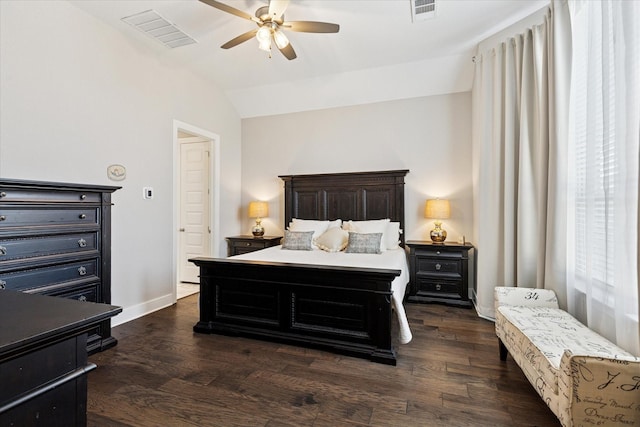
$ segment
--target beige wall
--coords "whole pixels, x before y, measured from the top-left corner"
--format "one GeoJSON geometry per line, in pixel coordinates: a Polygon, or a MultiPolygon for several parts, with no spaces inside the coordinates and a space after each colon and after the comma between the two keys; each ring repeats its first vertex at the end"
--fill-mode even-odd
{"type": "Polygon", "coordinates": [[[249,234],[252,222],[246,215],[249,201],[257,199],[270,201],[270,216],[263,221],[267,234],[275,235],[283,231],[283,185],[277,175],[406,169],[410,170],[405,182],[406,239],[424,239],[434,224],[423,217],[424,201],[427,197],[451,198],[452,218],[442,223],[452,241],[464,233],[468,240],[472,233],[471,124],[471,93],[464,93],[434,96],[356,106],[247,119],[242,119],[242,205],[239,213],[244,222],[242,232],[249,234]]]}
{"type": "MultiPolygon", "coordinates": [[[[125,308],[124,312],[113,320],[116,324],[172,303],[174,285],[175,220],[173,122],[177,120],[220,135],[221,182],[219,198],[221,206],[240,206],[240,148],[241,120],[222,92],[214,85],[178,67],[172,67],[122,34],[67,2],[59,1],[15,1],[1,0],[0,5],[0,177],[124,186],[113,195],[112,302],[125,308]],[[114,162],[126,165],[128,172],[127,180],[117,183],[107,180],[106,167],[114,162]],[[155,187],[154,200],[144,200],[141,193],[144,186],[155,187]]],[[[226,253],[224,236],[239,232],[240,223],[234,210],[225,209],[220,214],[221,233],[218,244],[222,253],[226,253]]]]}

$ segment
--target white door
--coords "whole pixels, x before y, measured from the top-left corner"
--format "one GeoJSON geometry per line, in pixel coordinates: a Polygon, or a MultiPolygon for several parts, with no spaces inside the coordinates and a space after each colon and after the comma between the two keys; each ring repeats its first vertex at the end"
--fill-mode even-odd
{"type": "Polygon", "coordinates": [[[209,159],[208,142],[180,142],[180,196],[179,253],[178,278],[180,282],[199,283],[199,268],[188,261],[189,258],[210,255],[210,220],[209,159]]]}

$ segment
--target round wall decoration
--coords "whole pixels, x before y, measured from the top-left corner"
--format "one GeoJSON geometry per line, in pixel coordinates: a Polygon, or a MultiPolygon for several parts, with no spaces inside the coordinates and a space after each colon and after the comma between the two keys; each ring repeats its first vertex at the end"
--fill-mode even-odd
{"type": "Polygon", "coordinates": [[[122,165],[117,164],[113,164],[107,167],[107,175],[110,180],[117,181],[121,181],[125,179],[126,175],[126,168],[122,165]]]}

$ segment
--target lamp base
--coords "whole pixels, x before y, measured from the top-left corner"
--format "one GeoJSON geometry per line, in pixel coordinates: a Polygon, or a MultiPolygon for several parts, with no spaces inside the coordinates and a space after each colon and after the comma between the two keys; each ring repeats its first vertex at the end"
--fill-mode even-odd
{"type": "Polygon", "coordinates": [[[260,221],[256,221],[256,223],[252,228],[252,230],[251,230],[254,237],[263,237],[264,235],[264,228],[261,224],[260,221]]]}
{"type": "Polygon", "coordinates": [[[430,231],[430,236],[431,240],[435,243],[442,243],[446,240],[447,234],[446,230],[442,229],[439,222],[435,222],[435,227],[434,229],[430,231]]]}

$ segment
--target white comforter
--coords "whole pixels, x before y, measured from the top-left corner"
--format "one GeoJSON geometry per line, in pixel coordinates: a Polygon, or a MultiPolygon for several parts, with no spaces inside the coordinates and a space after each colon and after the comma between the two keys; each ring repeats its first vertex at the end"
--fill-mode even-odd
{"type": "Polygon", "coordinates": [[[258,261],[281,262],[303,264],[342,266],[372,268],[383,268],[400,270],[401,274],[393,280],[392,285],[393,296],[392,300],[399,324],[399,341],[403,344],[409,343],[412,337],[405,311],[402,303],[409,280],[409,274],[405,249],[388,250],[380,254],[364,254],[339,252],[333,253],[317,250],[308,251],[288,250],[282,250],[282,246],[275,246],[266,249],[235,256],[234,259],[240,259],[258,261]]]}

